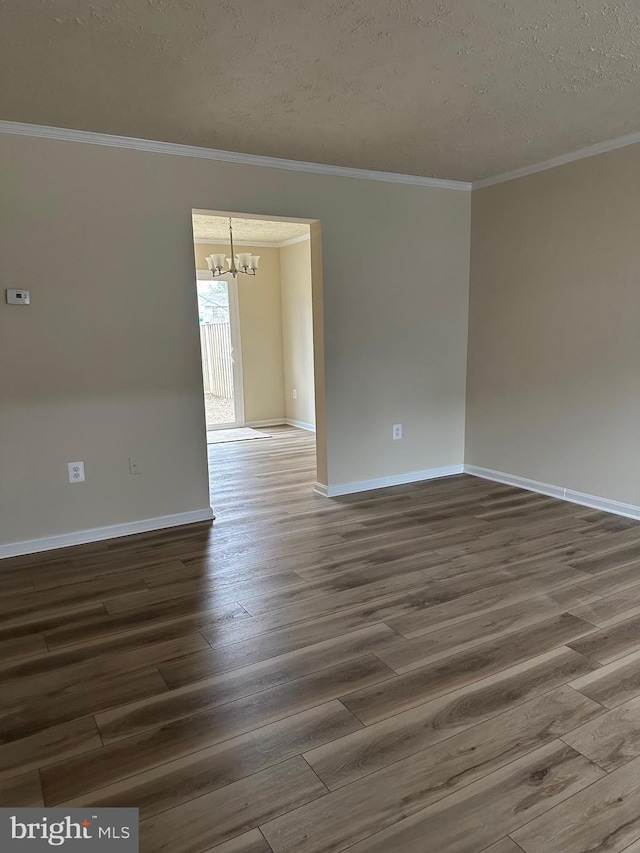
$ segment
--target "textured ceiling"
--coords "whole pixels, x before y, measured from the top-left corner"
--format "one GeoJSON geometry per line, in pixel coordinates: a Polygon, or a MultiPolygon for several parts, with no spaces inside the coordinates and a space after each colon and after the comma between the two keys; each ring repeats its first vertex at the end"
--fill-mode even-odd
{"type": "Polygon", "coordinates": [[[595,0],[281,0],[0,0],[0,119],[43,124],[324,163],[454,179],[477,180],[640,129],[637,100],[640,93],[640,7],[637,1],[605,3],[595,0]]]}
{"type": "MultiPolygon", "coordinates": [[[[291,239],[309,235],[309,226],[302,223],[250,219],[232,218],[234,241],[278,244],[291,239]]],[[[192,214],[194,239],[228,243],[229,239],[229,221],[228,217],[199,214],[192,214]]]]}

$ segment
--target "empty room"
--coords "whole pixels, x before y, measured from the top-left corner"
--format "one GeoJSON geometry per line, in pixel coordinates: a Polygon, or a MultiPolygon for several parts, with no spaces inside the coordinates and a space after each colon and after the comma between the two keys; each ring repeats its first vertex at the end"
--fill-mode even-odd
{"type": "Polygon", "coordinates": [[[628,853],[640,850],[640,153],[640,10],[632,4],[575,0],[460,2],[177,0],[25,0],[0,4],[0,728],[0,849],[200,853],[628,853]]]}

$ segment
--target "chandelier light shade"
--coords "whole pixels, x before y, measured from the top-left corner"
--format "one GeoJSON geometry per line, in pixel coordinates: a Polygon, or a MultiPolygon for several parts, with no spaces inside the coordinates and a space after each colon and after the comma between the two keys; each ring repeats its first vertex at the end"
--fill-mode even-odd
{"type": "Polygon", "coordinates": [[[236,278],[239,273],[250,275],[256,275],[260,258],[260,256],[253,255],[249,252],[245,252],[235,255],[234,251],[232,221],[229,217],[230,257],[225,257],[225,254],[214,254],[210,255],[205,258],[208,268],[214,278],[220,277],[229,274],[236,278]]]}

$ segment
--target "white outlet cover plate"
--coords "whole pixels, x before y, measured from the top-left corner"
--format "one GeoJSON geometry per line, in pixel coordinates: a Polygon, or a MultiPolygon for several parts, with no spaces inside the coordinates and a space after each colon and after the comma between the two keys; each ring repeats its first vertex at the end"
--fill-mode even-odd
{"type": "Polygon", "coordinates": [[[69,483],[76,483],[85,482],[85,476],[84,461],[79,461],[77,462],[72,462],[68,463],[68,467],[69,483]]]}

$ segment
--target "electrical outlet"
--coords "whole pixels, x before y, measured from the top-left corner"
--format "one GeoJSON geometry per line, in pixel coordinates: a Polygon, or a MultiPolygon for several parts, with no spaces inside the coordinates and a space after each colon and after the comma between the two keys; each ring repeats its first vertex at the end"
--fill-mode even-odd
{"type": "Polygon", "coordinates": [[[130,475],[141,474],[141,467],[139,462],[130,457],[129,460],[129,471],[130,475]]]}
{"type": "Polygon", "coordinates": [[[297,389],[293,389],[292,393],[293,399],[297,399],[297,389]]]}
{"type": "Polygon", "coordinates": [[[85,476],[84,461],[79,461],[77,462],[72,462],[68,463],[68,474],[70,483],[78,483],[85,482],[85,476]]]}
{"type": "Polygon", "coordinates": [[[393,440],[402,440],[402,424],[394,424],[392,430],[392,436],[393,440]]]}

